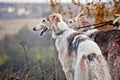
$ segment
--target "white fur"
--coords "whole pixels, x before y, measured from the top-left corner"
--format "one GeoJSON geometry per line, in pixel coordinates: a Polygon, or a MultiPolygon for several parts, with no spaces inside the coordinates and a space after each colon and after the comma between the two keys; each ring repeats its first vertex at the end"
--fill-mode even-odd
{"type": "Polygon", "coordinates": [[[73,69],[74,63],[73,62],[76,57],[74,52],[73,55],[75,57],[69,58],[68,57],[68,49],[67,51],[68,44],[66,43],[68,43],[66,39],[67,39],[68,36],[74,32],[77,32],[72,29],[69,29],[67,27],[63,26],[65,27],[61,27],[66,29],[67,28],[67,30],[62,34],[64,35],[57,36],[55,43],[56,48],[59,54],[58,55],[58,56],[63,68],[63,70],[65,73],[67,80],[73,80],[73,69]]]}
{"type": "Polygon", "coordinates": [[[113,21],[113,24],[117,23],[116,22],[120,23],[120,14],[116,14],[115,15],[119,17],[117,18],[113,21]]]}
{"type": "MultiPolygon", "coordinates": [[[[118,22],[119,25],[120,23],[120,14],[114,14],[119,17],[117,18],[113,21],[113,25],[114,24],[118,22]]],[[[115,26],[114,29],[120,29],[120,24],[119,27],[115,26]]]]}
{"type": "Polygon", "coordinates": [[[96,29],[91,29],[93,30],[87,30],[86,32],[82,32],[86,35],[89,36],[94,33],[100,30],[96,29]]]}
{"type": "MultiPolygon", "coordinates": [[[[52,37],[56,39],[55,41],[55,45],[58,52],[58,57],[63,68],[64,73],[65,71],[65,75],[67,79],[68,80],[111,80],[111,76],[110,76],[108,67],[106,62],[103,57],[100,49],[96,43],[89,39],[81,42],[78,46],[77,53],[75,52],[77,51],[71,51],[73,52],[69,53],[68,44],[68,40],[67,40],[70,35],[76,32],[78,32],[73,29],[69,28],[65,22],[63,21],[61,21],[56,24],[58,25],[52,24],[51,23],[52,27],[51,25],[52,33],[52,37]],[[82,60],[83,55],[87,56],[92,53],[96,53],[94,54],[102,56],[102,59],[100,60],[103,67],[101,67],[101,66],[97,59],[91,63],[90,64],[86,63],[84,64],[89,65],[90,68],[89,68],[85,66],[85,68],[82,64],[81,66],[80,64],[82,60]],[[57,35],[55,30],[54,29],[56,26],[59,31],[65,31],[62,34],[58,35],[57,35]],[[94,75],[98,75],[98,79],[93,78],[94,75]],[[104,71],[101,73],[99,73],[100,71],[101,68],[104,71]],[[88,75],[90,75],[93,77],[89,77],[92,79],[89,79],[88,75]],[[91,74],[89,74],[90,69],[91,69],[91,74]],[[104,73],[106,74],[101,74],[104,73]]],[[[76,38],[80,36],[83,38],[89,38],[85,35],[83,34],[79,34],[81,35],[76,36],[73,41],[74,44],[76,38]]],[[[91,33],[90,31],[89,35],[91,33]]]]}
{"type": "MultiPolygon", "coordinates": [[[[80,68],[81,67],[80,64],[81,60],[83,55],[87,55],[86,56],[91,53],[95,53],[97,55],[101,55],[103,59],[104,59],[102,55],[101,51],[97,44],[94,42],[88,39],[89,40],[85,40],[85,41],[80,43],[78,48],[77,55],[76,55],[74,51],[73,53],[72,51],[71,56],[67,56],[69,55],[68,50],[68,44],[67,39],[72,33],[76,32],[75,30],[68,28],[69,27],[65,24],[66,23],[62,21],[58,23],[57,27],[61,30],[66,30],[63,34],[56,37],[56,39],[55,43],[58,53],[59,53],[58,56],[61,63],[66,76],[67,80],[88,80],[90,79],[86,79],[89,77],[83,78],[85,77],[81,77],[83,76],[80,68]]],[[[106,64],[105,59],[104,61],[106,65],[105,66],[103,62],[103,67],[104,65],[103,69],[105,67],[106,72],[104,73],[108,73],[103,76],[105,77],[104,80],[110,80],[111,78],[109,72],[109,68],[108,70],[107,63],[106,64]]],[[[98,67],[100,66],[96,65],[91,66],[96,68],[96,67],[100,68],[98,67]]],[[[92,79],[95,80],[99,80],[101,79],[101,80],[104,78],[100,78],[100,79],[92,79]]],[[[80,36],[86,37],[88,36],[82,35],[80,36]]],[[[85,75],[89,75],[87,73],[87,71],[85,75]]],[[[99,74],[98,77],[100,76],[99,74]]]]}

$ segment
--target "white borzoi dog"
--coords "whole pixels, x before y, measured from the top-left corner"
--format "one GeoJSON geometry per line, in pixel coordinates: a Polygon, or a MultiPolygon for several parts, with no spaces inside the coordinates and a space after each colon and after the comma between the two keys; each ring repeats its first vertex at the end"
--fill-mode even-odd
{"type": "Polygon", "coordinates": [[[56,39],[55,41],[55,45],[58,52],[58,56],[63,68],[63,70],[65,73],[67,80],[111,80],[111,76],[110,75],[108,66],[103,56],[102,55],[101,51],[97,44],[88,37],[86,35],[79,33],[73,29],[69,28],[67,24],[63,21],[62,16],[59,14],[55,13],[46,18],[42,20],[40,24],[34,27],[33,30],[41,30],[41,32],[42,34],[48,30],[51,30],[52,32],[52,37],[56,39]]]}
{"type": "Polygon", "coordinates": [[[94,33],[100,31],[98,29],[94,29],[94,26],[87,27],[83,28],[85,26],[88,25],[90,25],[87,18],[86,11],[85,9],[83,10],[75,17],[69,20],[68,19],[67,25],[71,28],[77,31],[81,32],[86,35],[89,36],[94,33]],[[78,27],[83,27],[81,28],[78,27]]]}

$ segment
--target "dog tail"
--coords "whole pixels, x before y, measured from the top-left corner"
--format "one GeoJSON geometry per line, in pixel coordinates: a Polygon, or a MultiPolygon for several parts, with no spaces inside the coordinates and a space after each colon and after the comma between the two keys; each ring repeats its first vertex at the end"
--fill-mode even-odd
{"type": "Polygon", "coordinates": [[[79,79],[77,78],[74,80],[111,80],[111,78],[109,68],[106,61],[102,55],[98,55],[94,53],[92,53],[86,56],[84,55],[80,61],[79,68],[80,68],[78,73],[80,74],[79,77],[80,75],[79,79]]]}

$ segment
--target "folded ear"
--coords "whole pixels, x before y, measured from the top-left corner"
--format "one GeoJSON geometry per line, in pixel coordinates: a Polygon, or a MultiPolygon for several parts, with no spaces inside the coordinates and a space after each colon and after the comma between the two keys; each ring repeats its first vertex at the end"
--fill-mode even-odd
{"type": "Polygon", "coordinates": [[[75,17],[79,18],[83,16],[87,16],[87,9],[84,9],[75,17]]]}

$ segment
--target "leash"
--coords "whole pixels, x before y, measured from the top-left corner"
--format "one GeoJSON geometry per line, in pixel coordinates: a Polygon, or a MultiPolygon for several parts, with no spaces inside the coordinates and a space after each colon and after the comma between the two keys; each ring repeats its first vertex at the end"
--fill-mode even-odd
{"type": "Polygon", "coordinates": [[[106,25],[107,25],[119,26],[119,23],[118,22],[114,24],[113,23],[114,20],[111,20],[103,22],[90,25],[83,26],[81,27],[77,27],[77,29],[83,28],[87,28],[92,26],[96,26],[95,27],[91,29],[93,29],[105,26],[106,25]]]}

